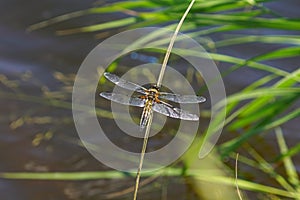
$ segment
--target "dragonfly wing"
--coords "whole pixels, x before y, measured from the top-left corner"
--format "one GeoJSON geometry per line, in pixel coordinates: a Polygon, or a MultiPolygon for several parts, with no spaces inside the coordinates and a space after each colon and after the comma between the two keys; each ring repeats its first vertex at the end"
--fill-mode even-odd
{"type": "Polygon", "coordinates": [[[181,119],[185,120],[198,121],[199,119],[200,118],[196,115],[183,110],[178,108],[168,106],[164,104],[158,103],[154,103],[152,107],[154,111],[160,113],[169,117],[181,119]]]}
{"type": "Polygon", "coordinates": [[[206,98],[201,96],[191,95],[182,95],[170,93],[162,92],[160,92],[159,98],[164,99],[178,103],[201,103],[206,101],[206,98]]]}
{"type": "Polygon", "coordinates": [[[139,92],[143,94],[145,94],[145,91],[147,89],[137,84],[130,82],[126,80],[122,79],[116,75],[108,72],[105,72],[104,75],[107,79],[119,86],[126,89],[139,92]]]}
{"type": "Polygon", "coordinates": [[[103,92],[99,95],[107,99],[121,104],[135,106],[140,107],[144,107],[145,105],[145,99],[143,99],[136,97],[131,97],[124,95],[115,93],[103,92]]]}

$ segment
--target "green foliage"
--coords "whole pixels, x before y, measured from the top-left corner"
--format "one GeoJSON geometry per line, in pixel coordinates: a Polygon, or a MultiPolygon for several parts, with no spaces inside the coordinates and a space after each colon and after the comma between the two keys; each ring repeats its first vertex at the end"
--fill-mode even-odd
{"type": "MultiPolygon", "coordinates": [[[[183,30],[197,29],[202,26],[208,27],[217,26],[223,28],[222,32],[227,31],[254,28],[266,28],[286,30],[300,30],[300,24],[298,20],[294,19],[287,19],[286,17],[280,16],[262,5],[263,2],[268,2],[271,0],[253,1],[245,1],[216,0],[212,1],[197,1],[190,12],[188,18],[189,22],[183,25],[183,30]],[[270,18],[267,14],[273,16],[270,18]]],[[[33,25],[28,28],[29,31],[39,29],[52,24],[71,19],[84,15],[101,14],[122,12],[128,15],[127,17],[99,24],[76,28],[58,31],[59,34],[72,34],[82,32],[92,32],[99,31],[111,28],[118,28],[125,27],[127,28],[162,25],[166,23],[172,22],[175,24],[179,19],[187,6],[187,2],[179,0],[169,1],[153,1],[139,0],[137,1],[126,1],[116,2],[105,6],[97,7],[82,11],[79,11],[67,14],[33,25]]],[[[211,32],[216,32],[220,30],[215,29],[211,32]]]]}

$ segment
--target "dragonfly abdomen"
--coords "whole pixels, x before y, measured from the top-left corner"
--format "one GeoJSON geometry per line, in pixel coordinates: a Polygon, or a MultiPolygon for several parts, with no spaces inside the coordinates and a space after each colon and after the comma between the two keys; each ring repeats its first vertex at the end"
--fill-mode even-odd
{"type": "Polygon", "coordinates": [[[150,115],[152,111],[153,100],[151,99],[147,99],[147,102],[146,100],[145,106],[143,110],[140,122],[140,126],[142,130],[143,129],[146,127],[149,120],[150,115]]]}

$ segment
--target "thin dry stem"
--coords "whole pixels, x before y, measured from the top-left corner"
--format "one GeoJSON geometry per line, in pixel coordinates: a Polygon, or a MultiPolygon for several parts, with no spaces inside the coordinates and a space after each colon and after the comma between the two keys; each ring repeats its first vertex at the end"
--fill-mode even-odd
{"type": "Polygon", "coordinates": [[[238,180],[238,172],[237,174],[238,170],[238,158],[239,154],[238,152],[236,156],[235,169],[235,183],[239,199],[242,200],[243,200],[242,197],[241,193],[240,192],[237,180],[238,180]]]}
{"type": "MultiPolygon", "coordinates": [[[[163,62],[160,73],[158,79],[157,84],[156,84],[159,88],[161,85],[164,74],[170,55],[170,54],[179,31],[186,17],[193,5],[195,1],[196,0],[192,0],[182,17],[176,28],[174,33],[171,39],[165,56],[163,62]]],[[[136,200],[137,198],[137,194],[139,186],[140,175],[143,164],[144,157],[147,146],[150,130],[152,122],[153,115],[152,110],[149,119],[149,121],[147,125],[141,154],[140,161],[136,177],[136,181],[134,195],[133,200],[136,200]]]]}
{"type": "Polygon", "coordinates": [[[145,152],[146,152],[147,144],[150,132],[153,116],[153,112],[151,109],[150,113],[151,112],[149,117],[149,121],[148,121],[145,133],[142,149],[140,160],[139,166],[137,171],[136,180],[135,188],[134,192],[134,196],[133,200],[136,200],[137,198],[137,194],[139,186],[140,175],[143,164],[145,152]]]}
{"type": "Polygon", "coordinates": [[[160,87],[162,83],[162,81],[167,64],[169,59],[170,55],[172,49],[177,36],[180,29],[186,17],[193,5],[195,1],[196,0],[192,0],[182,17],[176,28],[174,33],[170,41],[167,51],[165,55],[161,69],[157,83],[157,86],[160,87]]]}

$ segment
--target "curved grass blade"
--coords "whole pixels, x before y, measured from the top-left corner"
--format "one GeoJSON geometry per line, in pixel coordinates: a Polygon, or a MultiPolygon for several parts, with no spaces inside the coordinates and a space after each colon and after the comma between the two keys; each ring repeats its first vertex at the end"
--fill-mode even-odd
{"type": "Polygon", "coordinates": [[[299,154],[300,150],[300,144],[298,144],[288,149],[288,151],[280,155],[274,159],[274,162],[277,162],[286,158],[287,157],[292,157],[298,154],[299,154]]]}
{"type": "MultiPolygon", "coordinates": [[[[68,180],[86,180],[109,179],[125,179],[134,176],[134,174],[130,174],[117,171],[105,171],[101,172],[97,171],[95,172],[40,172],[10,172],[0,173],[0,177],[6,179],[29,180],[59,180],[63,181],[68,180]]],[[[287,191],[277,188],[263,185],[240,179],[238,179],[237,182],[240,188],[246,190],[260,192],[268,194],[279,195],[283,197],[295,198],[299,195],[298,193],[287,191]]],[[[187,170],[184,175],[193,177],[198,180],[213,183],[235,186],[235,182],[234,179],[227,176],[212,176],[211,173],[200,170],[187,170]]],[[[159,174],[162,176],[182,176],[183,170],[182,168],[176,168],[168,167],[167,169],[161,170],[155,173],[151,172],[145,172],[141,175],[144,177],[153,176],[159,174]]]]}
{"type": "Polygon", "coordinates": [[[91,32],[103,30],[114,28],[118,28],[130,25],[130,24],[134,24],[137,20],[135,17],[130,17],[122,19],[121,19],[104,23],[93,25],[77,28],[62,30],[57,31],[55,32],[59,35],[66,35],[78,33],[91,32]]]}
{"type": "Polygon", "coordinates": [[[300,45],[300,37],[297,35],[249,35],[245,36],[235,35],[229,35],[234,37],[233,38],[217,41],[215,43],[215,47],[217,48],[229,46],[255,42],[271,44],[285,44],[296,45],[300,45]]]}
{"type": "MultiPolygon", "coordinates": [[[[285,157],[283,160],[283,161],[288,178],[289,182],[295,187],[297,192],[300,192],[300,183],[296,168],[292,161],[291,157],[285,157]]],[[[283,135],[282,131],[283,130],[279,127],[275,129],[275,131],[277,139],[280,149],[281,154],[284,154],[288,152],[288,148],[283,135]]]]}

